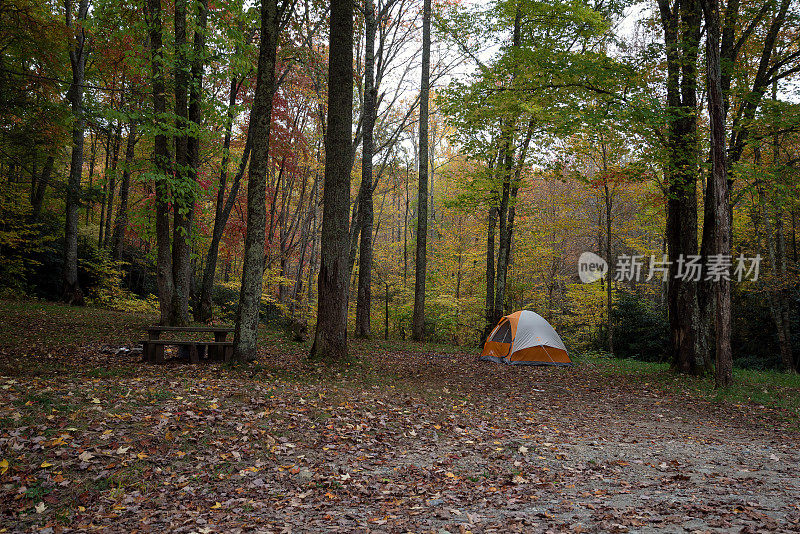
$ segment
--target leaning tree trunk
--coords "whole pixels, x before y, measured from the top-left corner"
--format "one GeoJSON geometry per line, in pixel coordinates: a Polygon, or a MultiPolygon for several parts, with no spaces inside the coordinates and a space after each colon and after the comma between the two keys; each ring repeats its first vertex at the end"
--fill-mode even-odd
{"type": "Polygon", "coordinates": [[[227,201],[225,199],[232,132],[232,126],[234,118],[234,109],[238,93],[239,83],[237,79],[233,77],[230,84],[229,101],[223,145],[223,151],[215,211],[215,217],[211,240],[206,258],[199,299],[194,311],[196,320],[200,322],[209,322],[212,318],[212,293],[219,253],[219,247],[222,236],[239,190],[239,186],[246,167],[250,151],[250,145],[246,142],[239,168],[232,185],[227,201]]]}
{"type": "Polygon", "coordinates": [[[44,200],[46,189],[49,184],[54,166],[55,156],[49,155],[46,160],[43,169],[36,179],[34,186],[32,187],[31,196],[32,216],[33,220],[38,220],[44,200]]]}
{"type": "Polygon", "coordinates": [[[361,221],[358,290],[356,309],[355,337],[366,338],[371,335],[370,314],[373,249],[372,236],[374,220],[373,189],[373,133],[375,121],[377,89],[374,82],[374,47],[377,28],[375,17],[375,9],[373,0],[365,0],[365,55],[364,66],[365,70],[364,91],[362,162],[362,177],[360,197],[360,211],[361,221]]]}
{"type": "Polygon", "coordinates": [[[234,357],[239,360],[253,360],[257,354],[257,340],[264,267],[264,254],[266,223],[266,184],[269,159],[269,143],[273,98],[276,82],[275,71],[280,15],[277,0],[263,0],[261,7],[261,28],[256,89],[250,116],[250,125],[248,133],[248,143],[252,146],[248,177],[248,206],[241,289],[236,318],[234,340],[234,357]]]}
{"type": "Polygon", "coordinates": [[[429,167],[428,158],[428,128],[430,77],[430,32],[431,0],[424,0],[423,9],[423,28],[422,67],[420,97],[419,153],[419,176],[416,247],[415,276],[415,292],[412,331],[412,338],[417,341],[424,341],[425,333],[425,296],[427,265],[427,228],[428,174],[429,167]]]}
{"type": "Polygon", "coordinates": [[[352,142],[353,52],[353,20],[354,0],[332,0],[330,11],[330,40],[329,65],[328,109],[327,126],[325,134],[325,165],[320,268],[318,278],[318,311],[314,342],[310,354],[310,358],[334,361],[347,358],[347,320],[349,265],[349,213],[352,142]]]}
{"type": "Polygon", "coordinates": [[[120,186],[120,196],[118,209],[115,221],[113,233],[111,239],[111,245],[112,257],[116,260],[121,260],[124,241],[124,235],[127,228],[128,216],[128,204],[130,185],[131,172],[134,156],[134,150],[136,142],[136,122],[131,118],[129,125],[129,129],[126,147],[125,158],[122,179],[120,186]]]}
{"type": "Polygon", "coordinates": [[[83,305],[83,295],[78,281],[77,260],[78,219],[81,200],[81,184],[83,160],[85,118],[82,107],[86,58],[88,50],[87,39],[83,26],[88,14],[88,0],[80,0],[77,13],[73,14],[68,3],[66,13],[66,23],[71,32],[69,55],[72,71],[72,81],[68,93],[73,119],[71,160],[66,198],[66,215],[62,278],[63,286],[63,300],[71,304],[83,305]]]}

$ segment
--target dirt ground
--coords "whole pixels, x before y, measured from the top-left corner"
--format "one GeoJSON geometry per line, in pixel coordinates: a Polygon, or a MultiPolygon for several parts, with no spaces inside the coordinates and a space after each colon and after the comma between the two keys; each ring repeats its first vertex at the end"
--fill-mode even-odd
{"type": "Polygon", "coordinates": [[[161,366],[141,364],[137,357],[103,354],[99,345],[63,354],[0,353],[0,486],[0,532],[451,532],[800,532],[799,437],[795,414],[750,403],[708,402],[673,386],[678,379],[666,374],[618,374],[600,361],[585,361],[571,368],[514,367],[475,361],[475,354],[424,352],[367,343],[356,348],[358,362],[331,368],[306,364],[301,345],[267,347],[257,363],[236,367],[172,363],[161,366]]]}

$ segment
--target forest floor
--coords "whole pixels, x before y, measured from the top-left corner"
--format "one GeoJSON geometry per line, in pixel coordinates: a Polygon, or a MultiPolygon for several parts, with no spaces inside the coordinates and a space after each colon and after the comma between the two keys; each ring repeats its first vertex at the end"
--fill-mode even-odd
{"type": "Polygon", "coordinates": [[[662,365],[583,357],[571,368],[513,367],[476,361],[476,351],[439,346],[377,341],[352,343],[353,362],[329,368],[304,361],[307,347],[266,332],[259,362],[237,367],[215,364],[142,364],[137,357],[105,354],[102,347],[129,345],[153,317],[104,310],[1,301],[0,314],[0,532],[453,532],[800,532],[800,430],[800,379],[777,374],[737,372],[738,387],[723,394],[714,393],[707,380],[676,377],[662,365]]]}

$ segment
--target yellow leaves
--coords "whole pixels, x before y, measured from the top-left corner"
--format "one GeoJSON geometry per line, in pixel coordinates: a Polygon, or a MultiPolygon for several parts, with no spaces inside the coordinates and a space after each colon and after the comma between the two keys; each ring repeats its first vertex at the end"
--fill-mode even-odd
{"type": "Polygon", "coordinates": [[[211,509],[215,510],[218,509],[222,508],[222,504],[220,502],[216,502],[212,507],[211,505],[211,509]]]}
{"type": "Polygon", "coordinates": [[[44,461],[40,464],[40,468],[46,468],[51,467],[54,465],[46,461],[44,461]]]}
{"type": "Polygon", "coordinates": [[[87,509],[83,506],[78,506],[78,508],[77,508],[79,512],[85,512],[86,510],[87,509]]]}
{"type": "Polygon", "coordinates": [[[99,398],[95,397],[91,399],[91,402],[94,404],[101,404],[101,400],[99,398]]]}
{"type": "Polygon", "coordinates": [[[45,442],[45,446],[50,447],[55,447],[59,446],[64,445],[66,444],[65,439],[69,437],[69,435],[67,434],[63,434],[59,436],[59,437],[47,442],[45,442]]]}
{"type": "Polygon", "coordinates": [[[9,467],[9,463],[7,459],[3,459],[0,463],[0,475],[4,474],[8,471],[9,467]]]}
{"type": "Polygon", "coordinates": [[[141,460],[142,460],[148,457],[148,455],[147,454],[143,452],[139,452],[137,455],[137,458],[141,460]]]}

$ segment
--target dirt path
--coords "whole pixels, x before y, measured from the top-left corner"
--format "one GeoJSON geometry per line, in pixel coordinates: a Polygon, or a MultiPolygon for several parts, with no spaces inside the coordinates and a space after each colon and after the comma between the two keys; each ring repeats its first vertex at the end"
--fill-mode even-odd
{"type": "Polygon", "coordinates": [[[301,347],[287,355],[285,347],[268,349],[261,363],[238,369],[177,364],[158,367],[100,354],[96,347],[85,350],[79,366],[74,355],[54,356],[60,363],[58,374],[34,373],[0,378],[0,458],[10,462],[0,481],[0,530],[16,531],[193,532],[440,532],[751,532],[800,531],[799,436],[778,412],[761,407],[714,404],[671,391],[656,377],[628,377],[611,374],[601,365],[586,364],[572,369],[522,368],[475,362],[472,355],[373,351],[363,364],[332,369],[309,367],[299,361],[301,347]]]}

